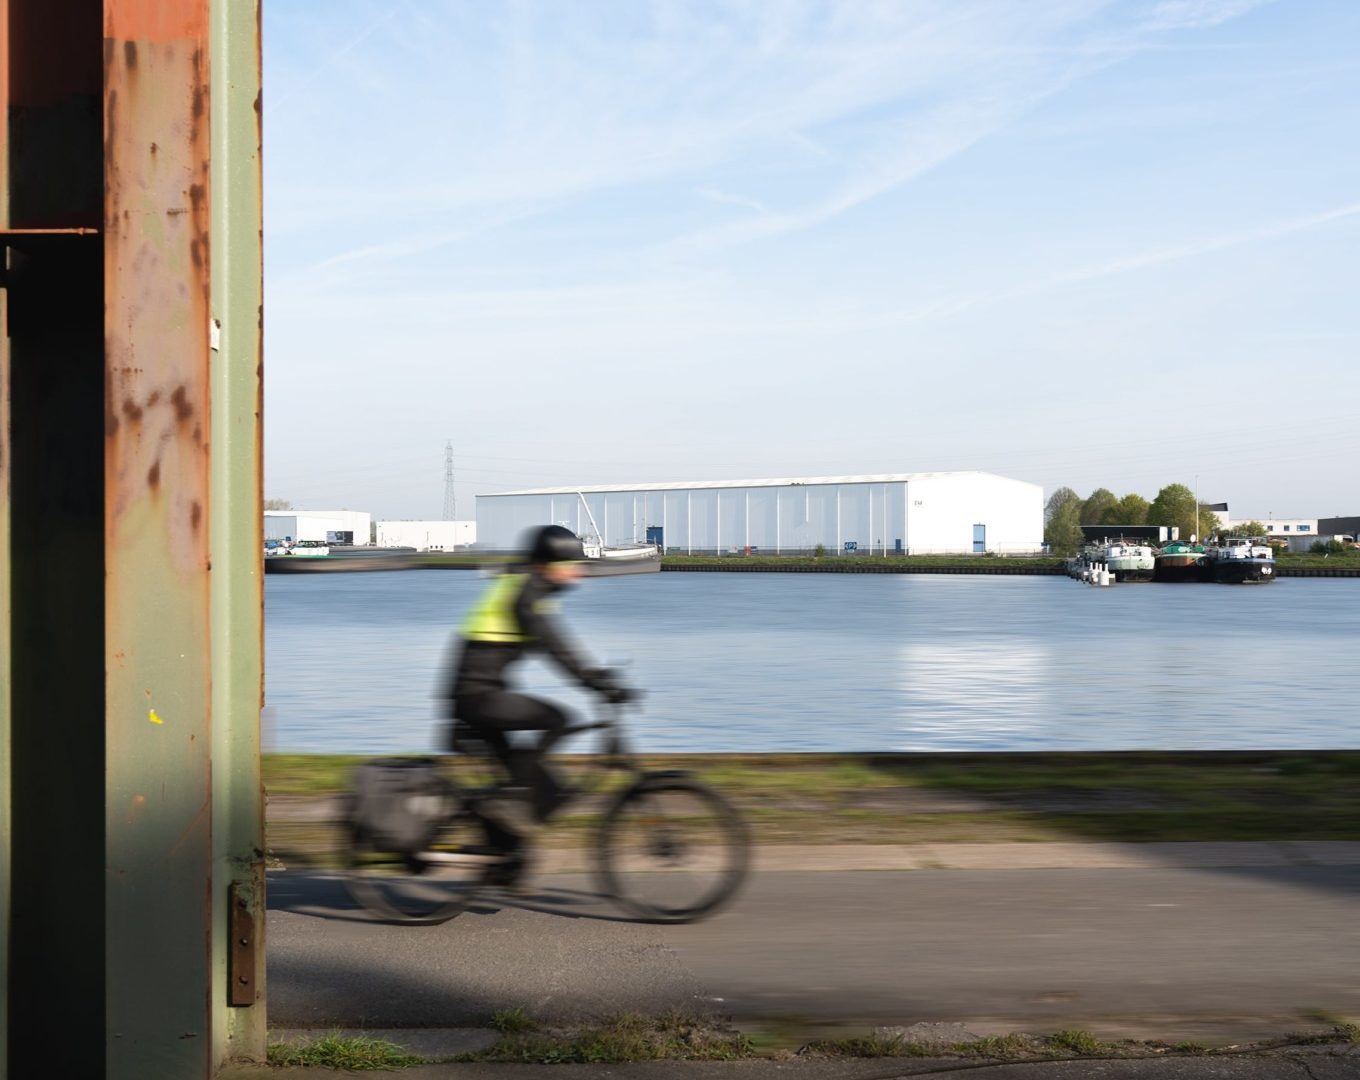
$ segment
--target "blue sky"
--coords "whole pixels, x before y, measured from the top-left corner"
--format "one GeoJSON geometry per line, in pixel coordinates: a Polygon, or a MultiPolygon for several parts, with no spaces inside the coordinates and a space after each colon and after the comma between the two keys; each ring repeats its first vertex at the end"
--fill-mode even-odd
{"type": "Polygon", "coordinates": [[[302,505],[363,508],[383,517],[440,517],[445,439],[456,446],[460,518],[476,493],[535,486],[981,468],[1045,485],[1154,494],[1161,484],[1185,481],[1239,516],[1360,514],[1360,5],[1346,0],[920,0],[916,2],[447,2],[432,0],[273,0],[265,5],[266,493],[302,505]]]}

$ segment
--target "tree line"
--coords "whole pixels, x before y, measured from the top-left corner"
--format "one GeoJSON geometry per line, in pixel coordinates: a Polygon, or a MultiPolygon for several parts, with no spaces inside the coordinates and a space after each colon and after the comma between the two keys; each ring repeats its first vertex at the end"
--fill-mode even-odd
{"type": "MultiPolygon", "coordinates": [[[[1180,538],[1187,540],[1192,536],[1203,538],[1220,532],[1221,520],[1202,503],[1197,504],[1194,492],[1186,485],[1174,483],[1163,487],[1151,502],[1136,493],[1127,494],[1120,498],[1106,488],[1098,488],[1084,499],[1069,487],[1061,487],[1050,496],[1045,509],[1045,540],[1052,552],[1064,555],[1074,555],[1083,546],[1082,525],[1132,526],[1170,526],[1178,528],[1180,538]]],[[[1262,535],[1266,529],[1257,522],[1247,522],[1231,530],[1233,534],[1262,535]]]]}

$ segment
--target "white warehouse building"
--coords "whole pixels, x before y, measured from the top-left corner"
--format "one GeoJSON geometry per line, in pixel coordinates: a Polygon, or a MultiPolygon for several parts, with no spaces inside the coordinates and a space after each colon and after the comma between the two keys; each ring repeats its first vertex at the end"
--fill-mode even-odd
{"type": "Polygon", "coordinates": [[[548,523],[562,524],[583,537],[599,532],[607,546],[647,539],[673,554],[755,551],[764,554],[788,554],[812,551],[919,554],[971,553],[1026,554],[1043,550],[1043,492],[1041,486],[984,472],[968,471],[535,489],[477,496],[477,535],[480,548],[508,551],[518,546],[525,530],[548,523]]]}
{"type": "Polygon", "coordinates": [[[376,522],[376,546],[384,548],[413,548],[419,551],[451,551],[472,546],[476,541],[476,521],[459,520],[391,520],[376,522]]]}
{"type": "Polygon", "coordinates": [[[264,511],[264,540],[305,540],[361,546],[371,544],[371,517],[370,513],[345,510],[289,510],[283,511],[264,511]]]}

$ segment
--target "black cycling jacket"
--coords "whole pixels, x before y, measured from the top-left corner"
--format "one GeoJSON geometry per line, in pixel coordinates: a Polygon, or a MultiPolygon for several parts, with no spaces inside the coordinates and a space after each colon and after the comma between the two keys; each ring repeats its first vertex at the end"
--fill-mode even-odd
{"type": "Polygon", "coordinates": [[[589,689],[603,689],[606,684],[602,673],[587,666],[552,612],[551,595],[561,590],[538,573],[526,568],[516,568],[497,578],[468,616],[456,645],[456,654],[443,696],[454,699],[507,688],[506,669],[532,651],[544,652],[578,682],[589,689]]]}

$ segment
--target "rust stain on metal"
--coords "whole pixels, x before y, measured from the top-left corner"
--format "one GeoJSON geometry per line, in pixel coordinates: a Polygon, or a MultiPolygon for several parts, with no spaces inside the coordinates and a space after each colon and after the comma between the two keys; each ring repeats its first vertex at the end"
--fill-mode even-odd
{"type": "Polygon", "coordinates": [[[200,528],[202,517],[202,505],[196,500],[192,502],[190,514],[191,526],[196,532],[200,528]]]}
{"type": "Polygon", "coordinates": [[[194,406],[189,402],[185,387],[181,384],[173,392],[170,399],[175,411],[176,420],[182,423],[191,418],[194,413],[194,406]]]}
{"type": "Polygon", "coordinates": [[[147,479],[148,486],[154,489],[159,487],[160,479],[160,463],[158,459],[148,470],[147,479]]]}

